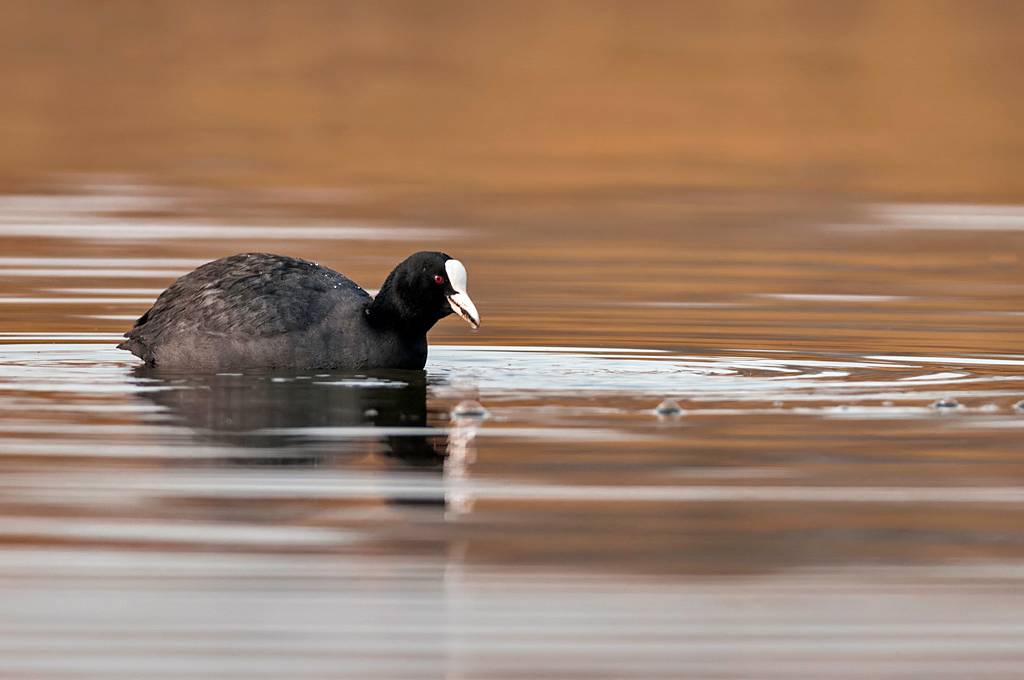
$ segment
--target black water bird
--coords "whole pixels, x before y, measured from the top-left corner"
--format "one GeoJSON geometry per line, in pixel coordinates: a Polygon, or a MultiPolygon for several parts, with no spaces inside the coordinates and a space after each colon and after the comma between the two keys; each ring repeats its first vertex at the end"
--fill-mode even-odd
{"type": "Polygon", "coordinates": [[[467,276],[464,264],[441,252],[418,252],[405,259],[388,276],[375,297],[340,273],[306,260],[264,253],[244,253],[209,262],[178,279],[158,297],[153,306],[138,319],[118,348],[130,351],[151,366],[202,371],[247,368],[326,369],[343,370],[386,369],[423,369],[427,355],[427,333],[437,321],[455,312],[476,329],[481,319],[467,292],[467,276]]]}

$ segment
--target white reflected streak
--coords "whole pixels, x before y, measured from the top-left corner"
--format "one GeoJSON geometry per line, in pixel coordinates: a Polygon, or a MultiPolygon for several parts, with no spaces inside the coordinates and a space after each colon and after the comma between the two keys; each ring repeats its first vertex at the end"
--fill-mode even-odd
{"type": "MultiPolygon", "coordinates": [[[[113,333],[99,332],[49,332],[43,333],[27,331],[11,331],[9,332],[0,332],[0,340],[25,340],[30,339],[51,340],[76,340],[81,339],[114,340],[122,336],[113,333]]],[[[86,345],[54,347],[53,345],[25,345],[19,344],[0,347],[1,353],[38,352],[48,348],[55,356],[55,360],[59,359],[67,352],[78,352],[98,349],[93,345],[86,345]]]]}
{"type": "Polygon", "coordinates": [[[43,289],[47,292],[64,293],[79,295],[97,295],[104,296],[111,295],[115,296],[134,295],[140,295],[153,297],[157,296],[163,292],[164,288],[138,288],[124,287],[122,288],[51,288],[43,289]]]}
{"type": "Polygon", "coordinates": [[[608,348],[597,347],[551,346],[481,345],[453,345],[440,346],[446,349],[453,350],[467,350],[484,353],[492,352],[543,353],[554,353],[569,352],[586,354],[590,353],[641,354],[650,354],[654,355],[669,354],[669,350],[654,349],[608,348]]]}
{"type": "Polygon", "coordinates": [[[872,207],[893,226],[906,229],[959,230],[1015,231],[1024,229],[1024,206],[1010,205],[955,204],[879,204],[872,207]]]}
{"type": "Polygon", "coordinates": [[[137,304],[141,305],[153,303],[153,297],[140,298],[136,297],[0,297],[0,304],[137,304]]]}
{"type": "Polygon", "coordinates": [[[902,204],[874,204],[866,206],[868,219],[861,222],[842,223],[831,225],[833,229],[847,231],[872,231],[892,229],[950,231],[1024,231],[1024,205],[994,205],[978,204],[906,203],[902,204]]]}
{"type": "Polygon", "coordinates": [[[672,301],[650,301],[646,302],[611,303],[611,306],[626,307],[641,307],[656,308],[677,309],[704,309],[733,308],[743,306],[739,303],[729,302],[704,302],[672,301]]]}
{"type": "Polygon", "coordinates": [[[15,267],[84,268],[91,269],[168,267],[186,269],[194,268],[208,261],[202,259],[153,257],[149,258],[126,258],[58,257],[0,257],[0,273],[6,267],[15,267]]]}
{"type": "Polygon", "coordinates": [[[74,269],[48,268],[16,268],[4,269],[0,268],[0,279],[5,277],[44,278],[80,278],[84,277],[105,278],[176,278],[187,272],[187,269],[74,269]]]}
{"type": "MultiPolygon", "coordinates": [[[[657,440],[663,437],[599,428],[577,428],[561,427],[557,428],[527,427],[518,428],[508,427],[489,427],[477,433],[473,436],[494,437],[505,437],[523,439],[538,439],[550,441],[630,441],[657,440]]],[[[266,428],[247,434],[303,436],[318,439],[332,439],[379,438],[385,436],[430,436],[448,434],[454,430],[437,427],[411,427],[369,426],[367,427],[308,427],[286,428],[266,428]]]]}
{"type": "Polygon", "coordinates": [[[912,298],[904,296],[876,295],[812,294],[783,294],[756,294],[756,297],[789,301],[814,302],[832,302],[863,303],[907,300],[912,298]]]}
{"type": "Polygon", "coordinates": [[[179,204],[181,199],[173,196],[152,193],[152,187],[136,186],[108,186],[103,187],[103,193],[59,194],[12,194],[0,195],[0,212],[7,216],[17,216],[25,218],[44,217],[48,218],[95,214],[109,212],[168,210],[179,204]]]}
{"type": "Polygon", "coordinates": [[[474,441],[480,428],[480,420],[453,417],[448,437],[447,455],[443,469],[443,481],[446,487],[445,496],[446,517],[454,517],[470,513],[476,500],[466,484],[470,477],[470,466],[476,461],[476,452],[474,441]]]}
{"type": "MultiPolygon", "coordinates": [[[[103,424],[62,422],[58,435],[73,440],[80,437],[97,437],[104,441],[109,437],[121,437],[152,434],[158,437],[164,437],[172,435],[189,435],[195,432],[190,427],[149,423],[113,424],[107,423],[103,424]]],[[[46,421],[31,420],[27,421],[0,420],[0,433],[31,434],[47,434],[52,438],[55,434],[51,424],[46,421]]],[[[95,441],[81,440],[83,448],[91,448],[95,441]]],[[[5,445],[16,440],[7,437],[3,437],[5,445]]]]}
{"type": "Polygon", "coordinates": [[[298,526],[261,526],[240,523],[172,522],[153,521],[140,518],[120,522],[64,517],[57,519],[0,516],[0,538],[70,538],[81,540],[168,542],[205,543],[263,546],[268,544],[285,545],[330,545],[354,540],[359,534],[332,529],[298,526]]]}
{"type": "Polygon", "coordinates": [[[862,358],[875,361],[856,360],[858,361],[795,358],[779,359],[767,359],[733,356],[711,357],[702,357],[694,356],[689,358],[720,362],[724,364],[746,368],[754,368],[777,367],[783,368],[800,367],[849,368],[910,368],[910,366],[890,363],[878,363],[879,357],[866,356],[862,358]]]}
{"type": "Polygon", "coordinates": [[[119,315],[113,314],[108,315],[98,314],[89,314],[85,315],[77,315],[81,318],[88,318],[106,320],[127,321],[131,321],[133,322],[138,319],[138,314],[119,315]]]}
{"type": "Polygon", "coordinates": [[[404,388],[409,384],[407,383],[395,380],[381,380],[353,378],[351,379],[343,379],[332,381],[312,381],[312,384],[319,385],[330,386],[365,388],[404,388]]]}
{"type": "MultiPolygon", "coordinates": [[[[4,453],[24,456],[96,459],[118,458],[139,461],[148,459],[171,460],[198,459],[230,459],[240,454],[239,447],[190,444],[186,446],[170,441],[165,444],[120,443],[104,441],[98,447],[96,441],[84,440],[67,440],[11,438],[4,437],[4,453]]],[[[245,458],[278,458],[283,453],[280,448],[245,447],[244,452],[245,458]]]]}
{"type": "Polygon", "coordinates": [[[941,382],[949,380],[957,380],[961,378],[969,378],[970,374],[965,373],[943,372],[929,374],[910,376],[898,379],[902,382],[941,382]]]}
{"type": "Polygon", "coordinates": [[[1005,366],[1024,366],[1024,359],[1004,359],[986,358],[919,356],[895,355],[872,355],[864,358],[882,361],[902,361],[922,363],[933,363],[959,365],[982,365],[1005,366]]]}
{"type": "MultiPolygon", "coordinates": [[[[442,498],[449,489],[443,479],[428,479],[401,473],[364,473],[349,471],[335,479],[295,474],[285,478],[271,474],[206,472],[202,474],[178,473],[168,471],[150,474],[121,473],[115,480],[104,474],[68,471],[59,477],[32,473],[9,473],[0,480],[0,489],[13,495],[18,493],[65,498],[65,494],[104,497],[131,492],[158,495],[190,495],[219,497],[282,498],[421,498],[426,494],[442,498]]],[[[666,485],[592,485],[538,484],[485,479],[477,476],[460,480],[459,489],[479,500],[529,501],[548,500],[571,502],[761,502],[832,503],[960,503],[975,504],[998,503],[1024,503],[1024,486],[927,487],[666,485]]]]}
{"type": "Polygon", "coordinates": [[[110,395],[123,394],[133,394],[174,389],[174,386],[113,383],[102,384],[98,383],[82,383],[56,381],[52,382],[21,383],[5,382],[0,382],[0,390],[6,391],[31,392],[90,394],[106,394],[110,395]]]}

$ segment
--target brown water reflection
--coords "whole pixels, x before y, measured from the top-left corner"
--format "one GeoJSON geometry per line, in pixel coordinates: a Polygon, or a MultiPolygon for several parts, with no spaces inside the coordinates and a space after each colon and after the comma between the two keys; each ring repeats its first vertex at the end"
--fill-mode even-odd
{"type": "Polygon", "coordinates": [[[576,3],[9,3],[0,8],[0,126],[7,144],[0,160],[0,677],[645,677],[1017,677],[1023,661],[1024,498],[1022,300],[1020,9],[1009,3],[601,3],[576,3]],[[420,248],[441,248],[464,260],[486,325],[477,334],[454,322],[438,325],[426,373],[189,375],[152,372],[113,347],[121,333],[175,277],[206,260],[239,251],[270,250],[321,261],[374,289],[397,260],[420,248]],[[484,421],[450,416],[463,399],[481,400],[491,414],[484,421]],[[651,409],[669,396],[685,413],[661,418],[651,409]]]}

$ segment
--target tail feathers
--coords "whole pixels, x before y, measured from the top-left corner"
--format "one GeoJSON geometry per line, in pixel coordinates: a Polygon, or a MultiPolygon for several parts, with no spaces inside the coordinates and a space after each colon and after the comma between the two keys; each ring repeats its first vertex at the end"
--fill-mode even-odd
{"type": "Polygon", "coordinates": [[[149,364],[154,364],[154,357],[151,348],[138,339],[129,337],[130,338],[116,346],[117,348],[128,351],[149,364]]]}
{"type": "Polygon", "coordinates": [[[117,349],[127,350],[150,365],[155,365],[155,358],[151,347],[146,344],[140,337],[142,335],[141,328],[148,320],[153,309],[151,308],[144,313],[135,323],[131,329],[124,333],[125,341],[117,345],[117,349]]]}

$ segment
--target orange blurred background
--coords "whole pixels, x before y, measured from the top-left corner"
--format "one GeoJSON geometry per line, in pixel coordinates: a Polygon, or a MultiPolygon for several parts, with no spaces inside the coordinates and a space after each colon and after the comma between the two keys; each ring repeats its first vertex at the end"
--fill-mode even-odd
{"type": "Polygon", "coordinates": [[[162,182],[219,186],[346,186],[406,197],[636,186],[711,188],[794,189],[892,197],[1006,200],[1024,198],[1024,74],[1023,3],[995,1],[689,2],[441,2],[47,1],[0,4],[0,139],[0,177],[8,186],[58,173],[131,173],[162,182]]]}

